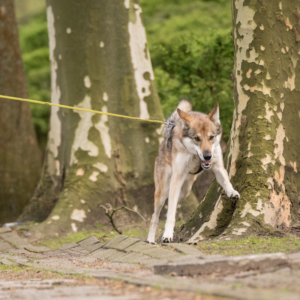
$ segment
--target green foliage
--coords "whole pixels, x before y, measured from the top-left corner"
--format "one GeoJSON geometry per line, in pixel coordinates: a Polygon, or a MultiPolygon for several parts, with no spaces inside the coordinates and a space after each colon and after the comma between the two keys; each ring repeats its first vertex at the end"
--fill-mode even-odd
{"type": "MultiPolygon", "coordinates": [[[[48,39],[47,24],[45,12],[41,12],[33,17],[26,25],[20,27],[19,33],[20,37],[20,43],[28,87],[29,98],[46,102],[50,101],[51,90],[50,83],[50,75],[49,52],[48,39]]],[[[50,110],[48,106],[46,106],[35,104],[30,104],[34,125],[36,130],[40,146],[44,149],[47,139],[49,116],[50,110]]]]}
{"type": "Polygon", "coordinates": [[[207,113],[212,109],[215,103],[219,102],[220,106],[220,112],[224,133],[223,137],[227,140],[230,133],[231,121],[233,113],[233,102],[232,98],[233,88],[233,84],[230,77],[233,67],[233,53],[232,38],[229,31],[220,31],[216,33],[210,32],[204,37],[199,38],[193,35],[188,38],[183,38],[172,47],[164,46],[160,46],[158,50],[160,54],[156,56],[154,61],[157,87],[162,105],[165,114],[168,115],[173,111],[178,103],[178,98],[187,98],[193,103],[193,110],[200,111],[207,113]]]}
{"type": "MultiPolygon", "coordinates": [[[[139,0],[143,11],[143,20],[147,33],[147,37],[153,65],[156,83],[165,116],[166,118],[174,110],[180,98],[187,97],[193,104],[194,109],[207,113],[211,110],[216,102],[220,102],[221,119],[224,130],[224,138],[228,139],[232,117],[233,103],[232,99],[233,89],[230,77],[233,66],[233,48],[230,34],[231,20],[230,1],[222,0],[150,0],[139,0]]],[[[47,25],[45,11],[30,17],[22,14],[23,18],[29,21],[20,27],[20,40],[28,85],[29,94],[30,98],[43,101],[50,101],[50,72],[48,42],[47,25]]],[[[41,147],[45,146],[47,136],[49,115],[49,107],[38,105],[31,105],[33,119],[41,147]]]]}
{"type": "Polygon", "coordinates": [[[182,37],[188,36],[192,33],[199,37],[203,36],[207,31],[212,30],[229,29],[232,27],[231,12],[231,1],[225,1],[181,0],[153,0],[149,1],[145,0],[139,0],[143,11],[143,22],[146,28],[148,41],[152,59],[156,54],[152,52],[157,45],[168,45],[172,46],[176,41],[182,37]]]}
{"type": "Polygon", "coordinates": [[[18,22],[26,22],[33,16],[38,13],[42,10],[45,9],[45,2],[47,1],[35,0],[14,0],[15,6],[16,15],[18,20],[18,22]]]}
{"type": "Polygon", "coordinates": [[[193,103],[193,109],[207,113],[212,109],[215,104],[219,101],[222,126],[224,131],[223,137],[226,141],[229,136],[233,111],[233,85],[230,77],[233,67],[233,46],[230,31],[232,26],[230,1],[220,0],[195,1],[191,0],[154,0],[150,1],[140,0],[143,11],[143,19],[146,29],[150,52],[155,75],[155,79],[163,110],[166,118],[175,109],[180,98],[185,97],[193,103]]]}

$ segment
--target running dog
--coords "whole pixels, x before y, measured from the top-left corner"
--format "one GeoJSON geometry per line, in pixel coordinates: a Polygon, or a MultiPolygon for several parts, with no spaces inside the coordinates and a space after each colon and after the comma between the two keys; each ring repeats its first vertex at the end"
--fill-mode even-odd
{"type": "Polygon", "coordinates": [[[148,237],[148,243],[155,243],[155,235],[159,220],[159,216],[166,199],[168,198],[168,204],[167,219],[164,232],[162,239],[163,242],[172,242],[176,212],[178,202],[186,198],[190,191],[194,182],[201,171],[212,168],[216,176],[217,182],[222,186],[225,191],[227,196],[231,198],[240,198],[239,193],[233,188],[223,164],[222,152],[220,144],[222,129],[219,117],[219,107],[217,103],[212,111],[207,115],[203,113],[192,111],[192,104],[187,100],[183,99],[168,119],[163,131],[164,139],[159,148],[158,155],[155,162],[154,178],[155,180],[154,213],[151,220],[148,237]]]}

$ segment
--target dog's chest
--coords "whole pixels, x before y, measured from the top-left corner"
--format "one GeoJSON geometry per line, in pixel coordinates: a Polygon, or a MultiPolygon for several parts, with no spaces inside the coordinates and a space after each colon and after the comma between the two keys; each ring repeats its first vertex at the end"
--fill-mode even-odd
{"type": "Polygon", "coordinates": [[[189,169],[189,173],[193,175],[199,174],[199,173],[204,170],[203,169],[201,165],[201,163],[199,159],[196,155],[193,155],[191,159],[190,158],[189,169]]]}
{"type": "Polygon", "coordinates": [[[201,163],[199,159],[196,155],[186,154],[185,155],[181,155],[181,157],[179,157],[183,160],[180,160],[180,164],[182,164],[180,169],[184,170],[185,172],[190,174],[195,175],[199,173],[203,170],[201,166],[201,163]]]}

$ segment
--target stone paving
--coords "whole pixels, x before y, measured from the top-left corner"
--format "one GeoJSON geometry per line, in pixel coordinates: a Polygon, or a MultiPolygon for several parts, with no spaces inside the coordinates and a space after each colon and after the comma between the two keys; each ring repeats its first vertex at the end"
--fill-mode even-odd
{"type": "MultiPolygon", "coordinates": [[[[260,299],[285,300],[300,299],[300,287],[298,283],[300,276],[300,253],[286,254],[281,253],[228,257],[217,255],[206,255],[190,245],[176,243],[157,245],[151,245],[142,240],[121,235],[104,244],[92,236],[77,243],[67,244],[55,250],[48,249],[44,247],[34,247],[26,240],[21,238],[9,228],[0,228],[0,262],[7,265],[18,264],[65,274],[79,274],[96,278],[117,279],[141,286],[161,287],[167,289],[200,292],[217,296],[230,297],[236,299],[260,299]]],[[[100,295],[102,299],[140,299],[138,295],[126,296],[112,296],[96,287],[91,288],[90,297],[84,296],[85,288],[79,291],[74,287],[64,289],[62,287],[48,294],[39,290],[39,298],[52,299],[91,299],[100,295]]],[[[16,288],[8,293],[4,283],[0,283],[0,299],[19,299],[20,290],[16,288]]],[[[23,299],[33,299],[35,287],[27,284],[28,298],[23,299]]]]}

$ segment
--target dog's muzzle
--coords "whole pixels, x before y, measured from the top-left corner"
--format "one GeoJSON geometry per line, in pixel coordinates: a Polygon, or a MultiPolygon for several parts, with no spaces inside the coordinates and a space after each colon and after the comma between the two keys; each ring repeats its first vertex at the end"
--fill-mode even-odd
{"type": "Polygon", "coordinates": [[[202,168],[207,170],[211,168],[211,160],[202,160],[198,152],[196,151],[201,163],[202,168]]]}
{"type": "Polygon", "coordinates": [[[211,167],[211,160],[209,161],[202,161],[201,159],[201,165],[203,169],[210,169],[211,167]]]}

